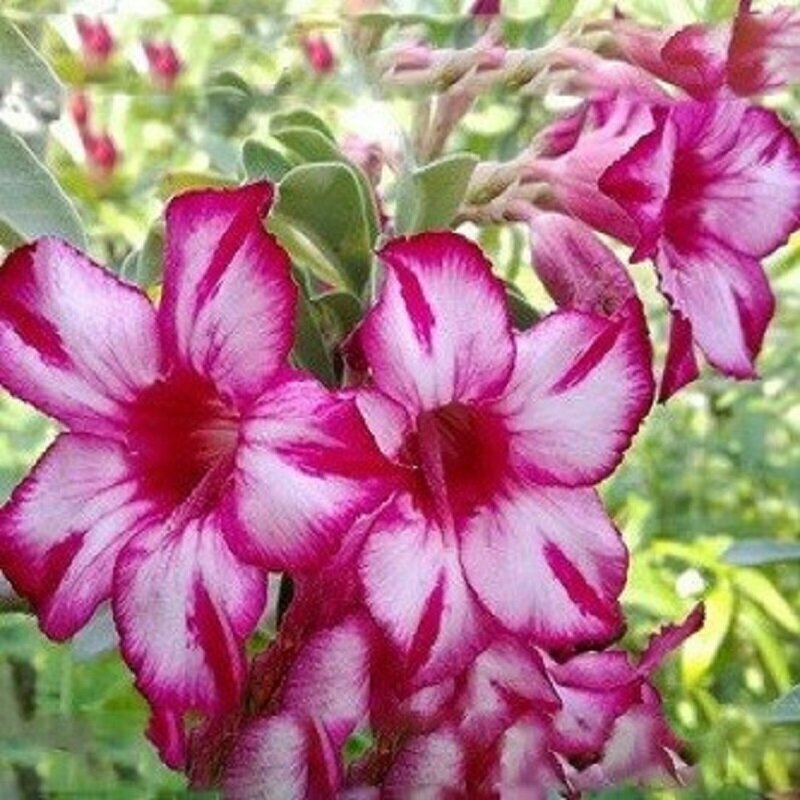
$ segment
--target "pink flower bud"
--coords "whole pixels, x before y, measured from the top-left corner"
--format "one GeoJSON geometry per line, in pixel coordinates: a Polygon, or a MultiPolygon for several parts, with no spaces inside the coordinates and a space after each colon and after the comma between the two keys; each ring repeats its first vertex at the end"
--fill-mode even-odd
{"type": "Polygon", "coordinates": [[[72,94],[70,97],[68,106],[70,115],[79,129],[84,129],[88,126],[91,113],[91,102],[84,91],[79,91],[72,94]]]}
{"type": "Polygon", "coordinates": [[[336,61],[332,50],[326,38],[321,34],[305,36],[301,42],[302,47],[307,60],[313,71],[320,76],[331,72],[335,67],[336,61]]]}
{"type": "Polygon", "coordinates": [[[119,152],[111,135],[106,131],[96,134],[84,129],[81,136],[85,151],[88,166],[95,177],[102,181],[108,180],[113,173],[119,160],[119,152]]]}
{"type": "Polygon", "coordinates": [[[115,47],[115,41],[109,29],[101,18],[92,20],[85,16],[80,15],[76,17],[76,24],[81,43],[84,62],[89,69],[94,69],[104,66],[108,61],[115,47]]]}
{"type": "Polygon", "coordinates": [[[501,12],[501,0],[474,0],[468,12],[473,16],[498,16],[501,12]]]}
{"type": "Polygon", "coordinates": [[[183,67],[181,60],[171,42],[167,41],[159,42],[151,40],[144,40],[143,46],[148,62],[151,78],[157,87],[165,91],[171,91],[183,67]]]}

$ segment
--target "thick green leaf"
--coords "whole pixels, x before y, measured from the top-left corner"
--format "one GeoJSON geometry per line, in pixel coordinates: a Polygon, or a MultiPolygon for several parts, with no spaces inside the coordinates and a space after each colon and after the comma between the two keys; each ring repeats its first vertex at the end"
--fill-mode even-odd
{"type": "Polygon", "coordinates": [[[283,179],[271,221],[275,232],[299,264],[313,268],[320,265],[320,258],[326,265],[319,274],[322,279],[330,282],[333,274],[335,283],[360,296],[371,274],[373,238],[369,221],[370,210],[356,171],[346,163],[320,163],[301,165],[291,170],[283,179]]]}
{"type": "Polygon", "coordinates": [[[307,127],[285,127],[271,134],[286,147],[304,161],[313,163],[343,160],[343,156],[334,143],[317,130],[307,127]]]}
{"type": "Polygon", "coordinates": [[[796,686],[784,696],[775,702],[771,707],[767,715],[768,721],[777,724],[800,723],[800,686],[796,686]]]}
{"type": "Polygon", "coordinates": [[[800,560],[800,543],[788,542],[782,542],[766,539],[756,539],[737,542],[726,551],[723,557],[726,562],[740,566],[753,566],[778,562],[800,560]]]}
{"type": "Polygon", "coordinates": [[[739,4],[739,0],[707,0],[705,13],[704,15],[707,22],[715,23],[732,19],[735,15],[739,4]]]}
{"type": "Polygon", "coordinates": [[[20,238],[31,239],[44,235],[55,235],[64,238],[79,248],[86,249],[86,239],[79,219],[74,207],[47,169],[39,162],[25,143],[2,123],[0,123],[0,221],[20,238]]]}
{"type": "Polygon", "coordinates": [[[120,276],[124,279],[139,286],[143,289],[149,289],[161,283],[163,278],[164,232],[164,227],[162,223],[158,222],[150,228],[141,249],[130,254],[124,261],[120,269],[120,276]]]}
{"type": "Polygon", "coordinates": [[[577,5],[577,0],[551,0],[547,10],[547,19],[552,29],[557,30],[561,28],[570,18],[574,12],[577,5]]]}
{"type": "Polygon", "coordinates": [[[506,284],[506,294],[510,316],[514,327],[519,330],[526,330],[535,324],[541,318],[541,314],[531,306],[525,297],[516,287],[511,284],[506,284]]]}
{"type": "Polygon", "coordinates": [[[232,71],[226,71],[214,77],[208,86],[207,97],[209,125],[214,130],[226,135],[232,134],[247,115],[253,106],[254,99],[252,91],[246,81],[232,71]]]}
{"type": "Polygon", "coordinates": [[[465,195],[472,174],[479,159],[474,154],[459,153],[446,156],[406,175],[398,185],[396,208],[396,226],[399,233],[408,234],[426,230],[444,229],[449,227],[465,195]]]}
{"type": "Polygon", "coordinates": [[[327,349],[317,322],[315,311],[309,299],[301,288],[298,304],[298,311],[296,319],[295,340],[292,355],[297,365],[310,372],[327,386],[332,387],[336,385],[336,377],[330,355],[327,349]]]}
{"type": "Polygon", "coordinates": [[[313,301],[319,312],[323,334],[337,343],[346,337],[354,328],[361,318],[362,309],[358,299],[353,295],[347,292],[328,292],[317,297],[313,301]]]}
{"type": "Polygon", "coordinates": [[[327,138],[331,142],[335,143],[335,138],[331,130],[325,122],[319,117],[308,109],[296,109],[291,111],[281,113],[273,114],[270,120],[270,130],[273,134],[278,131],[288,128],[297,128],[297,127],[314,129],[327,138]]]}
{"type": "Polygon", "coordinates": [[[705,601],[706,611],[705,622],[702,628],[687,640],[681,651],[681,665],[684,682],[689,686],[695,686],[710,669],[727,635],[733,615],[734,607],[734,596],[730,583],[723,579],[712,589],[705,601]]]}
{"type": "Polygon", "coordinates": [[[8,20],[0,15],[0,68],[0,87],[6,86],[14,80],[24,81],[38,94],[56,106],[60,106],[63,99],[63,87],[53,71],[18,29],[8,20]]]}
{"type": "Polygon", "coordinates": [[[242,162],[248,179],[252,180],[262,178],[267,178],[274,182],[280,181],[293,166],[286,157],[276,150],[265,145],[254,139],[247,139],[244,143],[242,151],[242,162]]]}
{"type": "Polygon", "coordinates": [[[237,182],[233,179],[216,173],[187,171],[175,171],[166,173],[159,183],[158,194],[162,199],[166,200],[189,191],[210,188],[223,188],[236,186],[237,182]]]}

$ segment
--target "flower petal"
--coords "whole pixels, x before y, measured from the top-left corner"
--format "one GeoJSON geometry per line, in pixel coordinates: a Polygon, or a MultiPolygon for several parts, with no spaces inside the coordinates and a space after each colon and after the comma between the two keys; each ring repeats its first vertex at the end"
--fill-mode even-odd
{"type": "Polygon", "coordinates": [[[502,418],[511,438],[511,463],[518,473],[537,483],[571,486],[592,485],[608,475],[616,467],[652,402],[654,389],[650,346],[638,300],[628,300],[625,311],[614,320],[576,311],[559,311],[517,337],[517,359],[506,394],[491,407],[502,418]]]}
{"type": "Polygon", "coordinates": [[[370,612],[404,654],[406,669],[421,683],[433,682],[462,668],[480,647],[485,637],[480,611],[464,578],[455,541],[447,541],[447,536],[438,525],[414,508],[408,495],[402,493],[379,514],[365,544],[359,567],[370,612]]]}
{"type": "Polygon", "coordinates": [[[680,313],[673,310],[671,314],[669,345],[659,391],[659,402],[665,402],[680,389],[695,380],[699,374],[699,368],[694,350],[691,323],[680,313]]]}
{"type": "Polygon", "coordinates": [[[171,523],[151,527],[129,542],[118,559],[114,577],[113,611],[120,633],[122,654],[135,673],[138,686],[156,711],[179,715],[191,710],[208,713],[224,711],[237,703],[245,678],[244,642],[258,623],[266,601],[266,577],[259,569],[242,564],[228,549],[215,512],[186,522],[182,529],[173,527],[171,523]]]}
{"type": "Polygon", "coordinates": [[[627,552],[619,535],[608,518],[596,493],[592,490],[532,487],[518,490],[471,519],[463,534],[462,559],[468,582],[487,609],[501,622],[513,631],[529,635],[538,643],[559,649],[606,641],[620,633],[622,622],[618,599],[624,585],[627,567],[627,552]]]}
{"type": "Polygon", "coordinates": [[[159,373],[161,361],[154,308],[144,294],[122,282],[65,242],[54,238],[44,238],[11,253],[0,271],[0,383],[13,393],[77,431],[107,434],[116,431],[115,419],[121,415],[120,407],[133,398],[139,389],[153,382],[159,373]]]}
{"type": "Polygon", "coordinates": [[[121,444],[85,434],[61,434],[0,512],[0,568],[9,578],[18,592],[30,600],[36,609],[42,629],[51,638],[64,639],[74,634],[88,622],[101,602],[110,596],[114,564],[122,546],[158,514],[159,510],[141,494],[135,473],[121,444]]]}
{"type": "Polygon", "coordinates": [[[664,245],[657,259],[662,289],[677,310],[690,322],[693,337],[710,363],[725,374],[738,378],[755,377],[754,360],[761,348],[764,336],[775,309],[775,300],[764,272],[757,260],[711,239],[704,239],[689,253],[664,245]]]}
{"type": "Polygon", "coordinates": [[[275,570],[307,570],[327,556],[358,516],[371,510],[388,497],[392,487],[393,469],[380,452],[360,415],[353,399],[334,395],[313,380],[286,372],[250,410],[242,425],[236,468],[234,499],[235,530],[230,533],[231,544],[242,556],[275,570]]]}
{"type": "Polygon", "coordinates": [[[391,242],[380,253],[387,272],[377,305],[369,312],[359,332],[359,338],[377,387],[414,414],[454,402],[469,402],[493,395],[503,388],[510,371],[514,349],[502,283],[491,275],[491,266],[477,246],[453,232],[423,234],[391,242]]]}
{"type": "Polygon", "coordinates": [[[582,222],[562,214],[544,212],[531,215],[529,219],[533,265],[536,273],[558,306],[611,316],[635,294],[634,284],[616,255],[582,222]]]}
{"type": "Polygon", "coordinates": [[[258,720],[250,725],[241,736],[228,762],[223,782],[224,796],[230,800],[320,800],[338,797],[337,791],[341,782],[340,759],[323,729],[302,718],[287,712],[258,720]]]}
{"type": "Polygon", "coordinates": [[[463,746],[454,730],[446,728],[427,735],[413,737],[407,741],[395,760],[383,784],[384,796],[388,799],[414,798],[414,800],[443,800],[447,798],[464,796],[467,765],[463,746]]]}
{"type": "MultiPolygon", "coordinates": [[[[800,226],[800,148],[794,134],[774,112],[754,107],[742,100],[702,104],[686,103],[675,106],[671,116],[677,131],[677,149],[686,158],[691,157],[702,172],[709,173],[709,185],[699,209],[697,224],[703,234],[723,241],[731,248],[756,257],[766,256],[787,240],[790,234],[800,226]]],[[[683,178],[683,171],[679,170],[676,177],[683,178]]]]}
{"type": "Polygon", "coordinates": [[[261,222],[269,208],[273,193],[270,183],[261,182],[233,190],[202,190],[181,195],[169,203],[166,213],[167,234],[164,290],[159,314],[164,346],[180,364],[212,379],[222,393],[240,405],[258,396],[285,361],[293,341],[296,288],[291,280],[289,258],[261,222]]]}
{"type": "Polygon", "coordinates": [[[358,616],[351,616],[338,626],[318,632],[305,644],[293,665],[284,687],[281,703],[282,708],[318,720],[338,747],[343,746],[347,738],[368,711],[371,632],[369,621],[358,616]]]}

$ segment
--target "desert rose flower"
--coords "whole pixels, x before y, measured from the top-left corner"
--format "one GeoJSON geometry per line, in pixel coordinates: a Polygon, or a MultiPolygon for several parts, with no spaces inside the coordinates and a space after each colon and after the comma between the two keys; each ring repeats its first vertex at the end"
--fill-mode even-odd
{"type": "Polygon", "coordinates": [[[768,12],[753,12],[743,3],[733,21],[712,25],[695,24],[675,29],[650,28],[626,19],[618,19],[608,25],[619,55],[665,81],[679,87],[694,97],[707,100],[725,90],[744,96],[759,95],[784,88],[800,81],[800,59],[797,43],[800,32],[800,9],[788,6],[780,6],[768,12]]]}
{"type": "Polygon", "coordinates": [[[103,20],[99,18],[94,20],[80,14],[76,19],[76,25],[80,39],[84,62],[89,69],[95,69],[103,67],[109,60],[115,47],[114,39],[108,27],[103,20]]]}
{"type": "Polygon", "coordinates": [[[306,35],[301,41],[302,48],[308,63],[313,71],[318,75],[324,75],[333,71],[336,63],[334,54],[326,37],[321,34],[306,35]]]}
{"type": "Polygon", "coordinates": [[[747,10],[739,13],[735,18],[728,55],[727,76],[728,85],[739,95],[755,95],[777,90],[800,82],[800,7],[782,6],[768,12],[758,13],[747,10]]]}
{"type": "Polygon", "coordinates": [[[651,678],[666,656],[702,625],[703,612],[700,606],[679,625],[668,626],[655,636],[637,663],[623,650],[589,651],[557,661],[515,637],[497,637],[455,680],[443,686],[421,690],[406,701],[403,715],[376,720],[376,746],[349,770],[349,790],[338,796],[348,798],[412,797],[423,791],[434,797],[503,797],[548,798],[555,792],[574,797],[578,792],[618,786],[622,783],[684,782],[688,769],[680,755],[683,746],[670,729],[651,678]]]}
{"type": "Polygon", "coordinates": [[[151,40],[144,40],[143,47],[147,58],[150,75],[155,85],[160,89],[166,91],[172,90],[179,75],[183,68],[182,62],[173,44],[168,41],[159,42],[151,40]]]}
{"type": "Polygon", "coordinates": [[[167,763],[176,767],[184,762],[183,715],[189,711],[213,715],[238,704],[245,676],[244,642],[258,621],[265,603],[265,569],[310,569],[327,555],[364,505],[371,507],[384,492],[380,471],[383,461],[351,400],[332,395],[315,381],[290,371],[285,362],[293,340],[296,289],[290,277],[289,259],[261,223],[273,196],[270,184],[258,183],[230,191],[196,191],[172,199],[166,211],[165,285],[158,310],[140,290],[123,283],[63,241],[46,237],[12,252],[0,272],[0,385],[59,421],[65,429],[0,512],[0,568],[21,595],[32,601],[44,633],[61,641],[85,626],[102,602],[110,598],[124,656],[154,711],[149,732],[167,763]],[[258,558],[260,567],[243,562],[242,553],[258,558]]]}
{"type": "Polygon", "coordinates": [[[544,131],[539,138],[539,147],[532,150],[529,158],[522,168],[524,180],[543,181],[549,186],[559,207],[594,228],[629,244],[636,241],[636,226],[624,209],[598,189],[598,181],[605,170],[625,154],[642,136],[654,129],[653,108],[639,97],[622,93],[588,101],[580,108],[544,131]]]}
{"type": "Polygon", "coordinates": [[[432,233],[393,241],[380,252],[386,276],[376,304],[355,334],[371,378],[357,393],[359,406],[384,453],[407,472],[406,486],[374,519],[358,563],[368,608],[402,655],[407,669],[417,683],[433,682],[463,666],[498,625],[556,649],[607,640],[620,632],[621,618],[617,600],[625,579],[627,552],[592,487],[615,468],[651,403],[653,391],[649,345],[639,314],[622,314],[616,320],[578,311],[557,312],[524,334],[512,333],[503,289],[478,247],[454,233],[432,233]]]}
{"type": "Polygon", "coordinates": [[[772,112],[749,105],[742,100],[704,102],[687,101],[654,111],[656,125],[600,176],[599,188],[630,215],[638,230],[632,260],[653,259],[659,272],[661,290],[670,301],[678,331],[673,331],[666,379],[660,392],[665,399],[695,375],[694,348],[695,343],[709,362],[724,374],[739,378],[755,377],[754,363],[774,310],[774,298],[759,260],[777,249],[800,224],[800,150],[793,134],[772,112]]]}

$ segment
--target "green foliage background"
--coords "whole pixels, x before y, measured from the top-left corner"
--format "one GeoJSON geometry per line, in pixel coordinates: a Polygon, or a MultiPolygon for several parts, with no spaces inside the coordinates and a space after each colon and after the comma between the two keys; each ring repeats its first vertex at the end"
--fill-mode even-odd
{"type": "MultiPolygon", "coordinates": [[[[681,617],[700,597],[707,602],[708,624],[664,670],[660,682],[672,719],[698,762],[698,782],[681,797],[744,798],[800,791],[800,698],[773,704],[800,681],[800,506],[800,239],[796,239],[768,263],[779,306],[761,361],[762,381],[739,385],[709,375],[650,416],[623,468],[604,486],[605,497],[633,552],[630,580],[624,598],[630,621],[626,644],[639,649],[656,626],[681,617]]],[[[34,127],[26,136],[32,151],[44,159],[77,209],[95,259],[152,288],[158,283],[159,215],[166,197],[186,186],[233,182],[252,174],[278,175],[297,162],[339,159],[324,134],[301,141],[282,131],[275,115],[298,106],[313,109],[339,138],[378,118],[386,126],[411,124],[413,105],[408,96],[383,94],[346,55],[340,15],[334,3],[178,0],[143,5],[135,14],[118,14],[108,18],[120,45],[113,63],[103,74],[87,74],[76,54],[70,2],[6,0],[1,10],[38,45],[65,85],[87,87],[100,122],[112,132],[123,158],[110,183],[91,180],[66,114],[52,126],[52,136],[34,127]],[[174,94],[159,94],[129,60],[141,36],[170,36],[187,63],[174,94]],[[326,31],[337,53],[339,68],[330,76],[315,77],[304,61],[297,41],[305,30],[326,31]]],[[[13,611],[13,601],[0,599],[5,613],[0,614],[0,797],[170,797],[183,792],[182,779],[163,768],[142,735],[147,713],[116,653],[88,657],[73,646],[46,643],[29,616],[13,611]]],[[[447,151],[468,150],[483,158],[509,158],[519,151],[549,112],[539,101],[496,91],[481,99],[454,135],[447,151]]],[[[54,434],[49,423],[22,404],[0,397],[0,496],[6,496],[54,434]]],[[[523,230],[486,228],[476,233],[501,272],[539,309],[548,304],[533,276],[523,230]]],[[[608,2],[517,1],[509,32],[532,47],[568,17],[609,13],[608,2]]],[[[724,0],[667,3],[632,0],[619,5],[641,19],[661,22],[724,18],[737,4],[724,0]]],[[[464,33],[456,2],[398,4],[394,7],[407,14],[440,15],[418,22],[435,41],[453,45],[464,33]]],[[[664,313],[649,266],[633,268],[647,302],[657,342],[665,340],[664,313]]],[[[798,120],[798,98],[787,93],[773,101],[788,120],[798,120]]],[[[617,798],[672,797],[675,792],[629,789],[606,794],[617,798]]],[[[320,235],[335,238],[334,223],[322,203],[315,211],[329,228],[320,235]]],[[[341,254],[321,253],[318,269],[335,268],[341,254]]],[[[10,90],[8,72],[0,68],[0,90],[10,90]]],[[[0,223],[0,244],[10,245],[12,235],[0,223]]]]}

